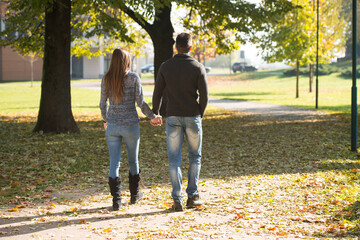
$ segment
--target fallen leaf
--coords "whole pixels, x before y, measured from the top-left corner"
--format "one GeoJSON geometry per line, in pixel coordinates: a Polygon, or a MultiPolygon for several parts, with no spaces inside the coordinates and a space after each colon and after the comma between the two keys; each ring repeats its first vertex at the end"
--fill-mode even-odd
{"type": "Polygon", "coordinates": [[[194,208],[198,211],[201,211],[206,209],[206,207],[204,206],[197,206],[194,208]]]}
{"type": "Polygon", "coordinates": [[[15,207],[11,209],[6,210],[9,212],[13,212],[18,211],[20,210],[16,207],[15,207]]]}
{"type": "Polygon", "coordinates": [[[10,185],[13,187],[17,187],[21,184],[17,181],[13,181],[9,183],[11,184],[10,185]]]}
{"type": "Polygon", "coordinates": [[[71,212],[75,212],[79,209],[76,207],[74,207],[70,209],[71,212]]]}
{"type": "Polygon", "coordinates": [[[50,188],[47,188],[43,191],[48,192],[54,192],[54,190],[50,188]]]}
{"type": "Polygon", "coordinates": [[[45,208],[49,210],[50,209],[54,209],[56,207],[54,203],[49,203],[49,205],[45,208]]]}
{"type": "Polygon", "coordinates": [[[281,236],[286,236],[289,234],[286,232],[280,231],[276,233],[276,235],[281,236]]]}

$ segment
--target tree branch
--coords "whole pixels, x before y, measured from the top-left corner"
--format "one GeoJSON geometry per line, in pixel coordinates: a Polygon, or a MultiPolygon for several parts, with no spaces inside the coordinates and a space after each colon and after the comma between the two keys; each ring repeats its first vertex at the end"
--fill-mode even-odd
{"type": "Polygon", "coordinates": [[[152,25],[147,22],[144,18],[136,14],[135,13],[135,12],[124,4],[121,4],[120,7],[120,9],[124,12],[137,23],[138,23],[149,35],[152,30],[152,25]]]}

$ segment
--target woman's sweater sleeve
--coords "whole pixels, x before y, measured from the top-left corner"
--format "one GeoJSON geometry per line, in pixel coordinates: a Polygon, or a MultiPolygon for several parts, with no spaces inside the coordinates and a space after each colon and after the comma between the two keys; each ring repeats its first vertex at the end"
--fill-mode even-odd
{"type": "Polygon", "coordinates": [[[150,108],[146,102],[144,98],[143,93],[142,87],[140,82],[140,78],[136,75],[135,86],[135,97],[138,107],[141,109],[142,113],[150,119],[152,119],[156,117],[156,116],[150,108]]]}
{"type": "Polygon", "coordinates": [[[101,84],[101,88],[100,103],[99,105],[101,112],[102,117],[105,122],[107,121],[106,119],[107,103],[107,99],[106,95],[104,79],[102,79],[101,84]]]}

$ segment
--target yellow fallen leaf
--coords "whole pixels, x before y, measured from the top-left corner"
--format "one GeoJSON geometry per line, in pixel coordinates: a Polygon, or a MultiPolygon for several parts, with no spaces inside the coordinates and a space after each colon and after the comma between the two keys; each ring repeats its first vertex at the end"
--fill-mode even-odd
{"type": "Polygon", "coordinates": [[[111,228],[110,227],[103,230],[104,233],[108,233],[112,232],[111,228]]]}
{"type": "Polygon", "coordinates": [[[279,232],[277,232],[276,235],[281,236],[287,236],[288,234],[288,233],[281,231],[279,232]]]}
{"type": "Polygon", "coordinates": [[[47,209],[51,209],[55,208],[55,204],[53,203],[46,207],[47,209]]]}
{"type": "Polygon", "coordinates": [[[244,217],[244,215],[239,213],[238,212],[237,217],[242,218],[244,217]]]}
{"type": "Polygon", "coordinates": [[[73,208],[71,208],[70,210],[71,212],[75,212],[79,209],[75,207],[73,208]]]}
{"type": "Polygon", "coordinates": [[[171,203],[165,202],[163,204],[162,202],[162,207],[165,208],[169,208],[173,205],[171,203]]]}
{"type": "Polygon", "coordinates": [[[206,209],[206,207],[204,206],[196,206],[196,208],[195,206],[196,210],[201,211],[206,209]]]}
{"type": "Polygon", "coordinates": [[[16,207],[15,207],[11,209],[8,209],[9,212],[14,212],[20,210],[16,207]]]}

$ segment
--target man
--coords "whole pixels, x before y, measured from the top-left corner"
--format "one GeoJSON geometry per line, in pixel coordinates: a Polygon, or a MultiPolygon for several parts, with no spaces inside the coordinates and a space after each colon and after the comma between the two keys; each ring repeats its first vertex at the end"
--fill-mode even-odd
{"type": "Polygon", "coordinates": [[[198,181],[201,165],[202,129],[202,119],[208,100],[208,92],[206,76],[206,72],[204,66],[191,57],[189,53],[192,47],[192,43],[191,36],[186,33],[182,33],[177,36],[175,45],[178,52],[174,57],[168,60],[161,65],[158,72],[153,96],[153,110],[155,114],[159,114],[163,92],[166,91],[167,102],[166,111],[166,125],[167,147],[169,162],[169,171],[172,187],[172,197],[174,201],[173,210],[178,211],[183,211],[181,188],[182,181],[181,164],[181,154],[184,137],[186,138],[188,147],[189,166],[188,171],[188,185],[186,191],[188,196],[187,203],[187,208],[193,208],[202,204],[198,191],[198,181]]]}

